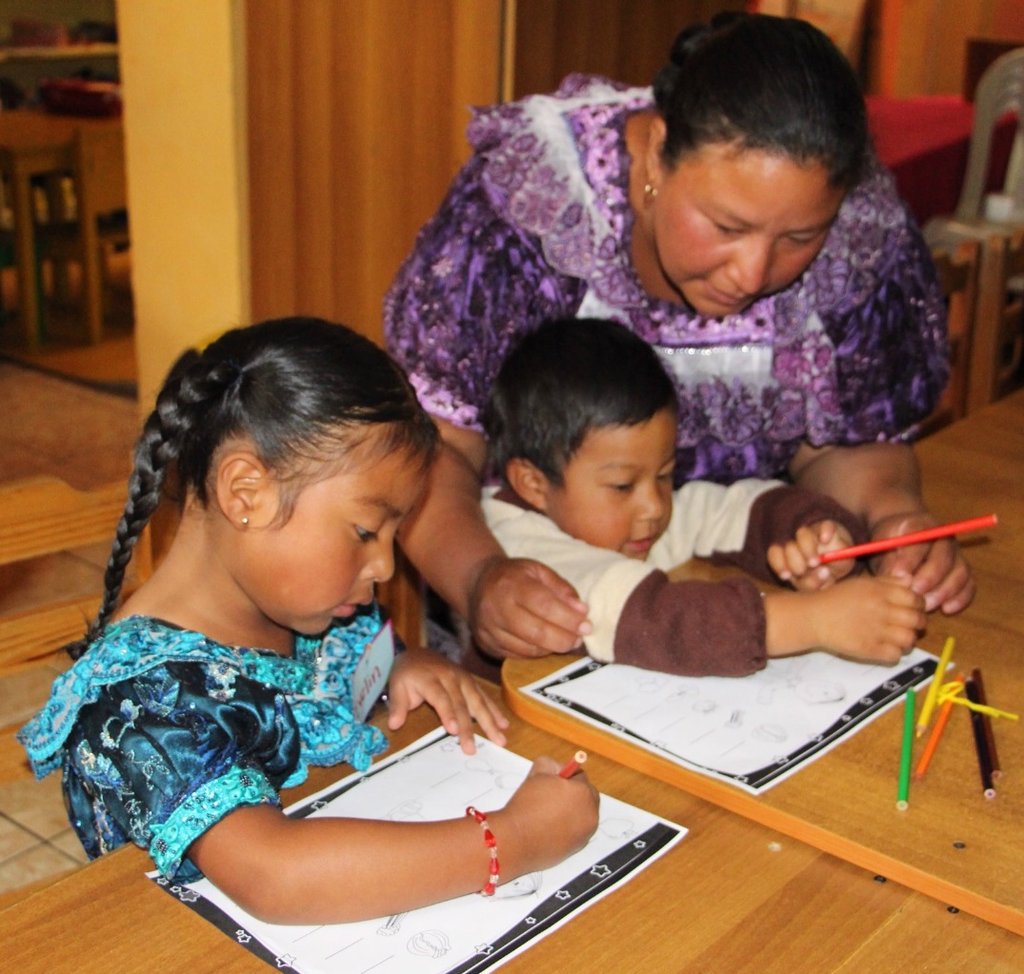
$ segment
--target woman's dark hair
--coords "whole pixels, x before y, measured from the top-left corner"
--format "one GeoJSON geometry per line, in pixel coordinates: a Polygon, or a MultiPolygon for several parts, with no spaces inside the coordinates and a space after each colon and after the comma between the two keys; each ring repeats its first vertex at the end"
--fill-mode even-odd
{"type": "Polygon", "coordinates": [[[848,190],[860,180],[869,143],[864,103],[858,79],[850,63],[823,32],[800,19],[730,12],[716,15],[709,24],[686,27],[674,41],[669,62],[654,80],[655,103],[667,126],[662,156],[665,163],[673,167],[684,155],[708,143],[737,143],[740,147],[784,154],[800,164],[818,161],[825,165],[832,186],[848,190]]]}
{"type": "Polygon", "coordinates": [[[506,358],[495,381],[483,418],[493,468],[502,476],[511,458],[529,459],[553,484],[562,485],[564,468],[590,430],[614,426],[632,426],[646,421],[664,408],[676,408],[675,388],[650,345],[620,324],[610,320],[581,318],[551,320],[525,336],[506,358]]]}
{"type": "Polygon", "coordinates": [[[76,659],[102,631],[118,603],[125,571],[136,541],[169,487],[180,505],[190,493],[203,505],[208,501],[208,482],[217,449],[232,437],[249,439],[262,462],[283,481],[291,481],[292,492],[285,494],[285,518],[300,486],[326,474],[343,466],[345,456],[376,427],[384,434],[373,446],[381,452],[404,451],[428,466],[437,442],[437,429],[420,405],[404,373],[380,347],[346,327],[315,318],[295,317],[273,320],[226,332],[202,351],[187,350],[171,368],[137,442],[125,509],[118,525],[104,577],[105,593],[101,608],[84,639],[66,648],[76,659]]]}

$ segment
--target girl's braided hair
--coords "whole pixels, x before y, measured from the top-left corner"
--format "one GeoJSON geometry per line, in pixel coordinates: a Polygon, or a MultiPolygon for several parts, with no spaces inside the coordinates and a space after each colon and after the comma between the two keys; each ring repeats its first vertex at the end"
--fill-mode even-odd
{"type": "Polygon", "coordinates": [[[208,500],[208,481],[217,449],[230,438],[243,437],[251,441],[262,462],[293,489],[285,498],[285,518],[300,486],[340,468],[351,449],[367,437],[371,425],[384,434],[374,447],[382,452],[406,451],[427,468],[437,443],[437,429],[419,403],[404,373],[380,347],[344,326],[307,316],[272,320],[226,332],[202,351],[187,350],[171,368],[136,444],[127,497],[104,574],[104,601],[83,639],[65,647],[77,659],[102,632],[118,604],[125,573],[134,546],[166,492],[181,505],[190,494],[204,506],[208,500]]]}

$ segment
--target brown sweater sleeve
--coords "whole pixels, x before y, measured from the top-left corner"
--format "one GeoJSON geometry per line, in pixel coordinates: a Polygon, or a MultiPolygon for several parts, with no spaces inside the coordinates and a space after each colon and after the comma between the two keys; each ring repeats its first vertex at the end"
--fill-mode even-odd
{"type": "Polygon", "coordinates": [[[845,526],[856,545],[868,539],[866,528],[862,521],[837,502],[826,496],[794,486],[784,485],[759,495],[751,507],[744,547],[738,552],[716,552],[711,559],[712,563],[734,565],[760,579],[778,582],[767,564],[767,550],[773,544],[792,540],[798,528],[829,518],[845,526]]]}
{"type": "Polygon", "coordinates": [[[748,579],[736,578],[714,582],[700,581],[671,581],[663,571],[654,571],[633,590],[625,604],[615,632],[614,657],[616,662],[678,675],[699,676],[743,676],[763,668],[766,662],[766,624],[763,599],[757,587],[748,579]]]}

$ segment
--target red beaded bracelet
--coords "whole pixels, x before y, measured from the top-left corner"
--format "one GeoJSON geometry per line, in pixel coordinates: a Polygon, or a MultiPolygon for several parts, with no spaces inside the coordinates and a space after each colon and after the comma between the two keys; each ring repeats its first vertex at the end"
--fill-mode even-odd
{"type": "Polygon", "coordinates": [[[493,895],[499,880],[499,865],[496,839],[490,828],[485,814],[471,806],[466,809],[467,816],[474,818],[482,829],[484,844],[488,848],[490,857],[489,868],[489,880],[480,891],[480,895],[489,896],[493,895]]]}

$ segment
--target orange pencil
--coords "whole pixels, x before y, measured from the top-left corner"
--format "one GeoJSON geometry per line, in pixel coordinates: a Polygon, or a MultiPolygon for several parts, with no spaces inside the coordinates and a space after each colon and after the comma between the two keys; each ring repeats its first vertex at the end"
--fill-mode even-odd
{"type": "MultiPolygon", "coordinates": [[[[953,694],[951,693],[946,699],[940,708],[939,715],[926,743],[913,774],[914,780],[920,780],[924,775],[936,750],[943,731],[950,717],[953,707],[953,694]]],[[[957,676],[953,682],[963,684],[963,676],[957,676]]]]}
{"type": "Polygon", "coordinates": [[[580,750],[575,753],[574,758],[569,760],[563,768],[559,771],[559,775],[564,778],[568,778],[574,775],[587,760],[587,755],[585,751],[580,750]]]}

